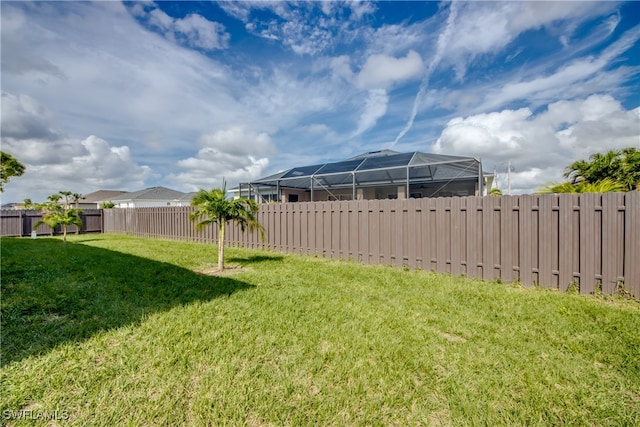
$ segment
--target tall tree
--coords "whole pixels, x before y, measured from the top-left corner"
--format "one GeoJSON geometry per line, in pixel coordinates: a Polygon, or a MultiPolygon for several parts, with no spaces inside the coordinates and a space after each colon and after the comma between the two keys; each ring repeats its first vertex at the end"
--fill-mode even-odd
{"type": "Polygon", "coordinates": [[[223,188],[214,188],[209,191],[202,189],[192,198],[191,205],[198,208],[190,214],[190,220],[195,223],[196,229],[202,229],[206,226],[214,223],[218,225],[218,271],[224,271],[224,248],[225,226],[226,222],[235,222],[240,226],[242,231],[249,227],[249,230],[258,229],[264,240],[264,229],[257,220],[258,206],[255,201],[243,198],[235,199],[228,199],[226,196],[226,184],[223,180],[223,188]]]}
{"type": "Polygon", "coordinates": [[[8,181],[12,177],[17,176],[21,176],[24,172],[26,167],[22,164],[10,154],[0,151],[0,192],[4,192],[4,186],[8,181]]]}
{"type": "Polygon", "coordinates": [[[580,160],[573,163],[566,168],[564,175],[572,183],[577,185],[582,182],[594,184],[605,179],[609,179],[622,184],[626,188],[622,191],[629,191],[640,187],[640,151],[635,148],[631,147],[620,150],[610,150],[605,153],[596,153],[591,155],[588,160],[580,160]]]}

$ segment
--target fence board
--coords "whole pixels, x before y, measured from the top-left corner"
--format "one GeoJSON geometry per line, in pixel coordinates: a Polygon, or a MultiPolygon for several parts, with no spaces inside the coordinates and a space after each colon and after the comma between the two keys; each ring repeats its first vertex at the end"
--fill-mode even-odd
{"type": "Polygon", "coordinates": [[[640,190],[625,194],[625,231],[624,236],[629,237],[625,240],[624,251],[624,288],[633,294],[636,298],[640,298],[640,190]]]}
{"type": "Polygon", "coordinates": [[[538,263],[538,283],[542,286],[556,288],[555,277],[553,273],[553,263],[552,258],[555,251],[553,245],[553,235],[557,232],[555,228],[553,207],[556,196],[552,195],[544,195],[540,197],[538,204],[539,228],[538,263]]]}
{"type": "Polygon", "coordinates": [[[482,278],[485,280],[493,280],[496,261],[494,257],[494,239],[496,235],[500,230],[495,228],[495,217],[497,213],[499,216],[499,204],[497,207],[498,198],[493,197],[491,198],[481,198],[482,206],[482,251],[482,278]]]}
{"type": "Polygon", "coordinates": [[[512,282],[514,278],[514,249],[518,246],[513,242],[514,232],[514,215],[513,196],[505,196],[500,198],[500,238],[499,245],[500,251],[498,256],[499,262],[499,271],[498,276],[506,282],[512,282]]]}
{"type": "Polygon", "coordinates": [[[599,203],[598,199],[600,196],[596,194],[585,194],[580,199],[580,247],[580,293],[594,293],[596,282],[596,264],[599,260],[596,259],[599,242],[596,227],[596,207],[599,203]]]}
{"type": "Polygon", "coordinates": [[[610,219],[606,222],[602,222],[602,257],[601,261],[602,291],[606,294],[612,294],[616,292],[618,281],[622,276],[622,272],[618,268],[618,261],[621,257],[623,249],[620,245],[621,241],[616,238],[619,231],[621,219],[618,208],[623,203],[624,193],[609,193],[602,196],[602,216],[610,219]]]}
{"type": "Polygon", "coordinates": [[[479,209],[482,209],[479,205],[479,198],[471,197],[466,199],[466,262],[467,276],[471,278],[479,278],[482,274],[481,266],[482,254],[478,248],[481,243],[480,235],[481,231],[478,229],[479,217],[479,209]]]}
{"type": "Polygon", "coordinates": [[[348,227],[347,231],[348,235],[348,259],[353,260],[360,260],[359,254],[360,252],[358,235],[359,237],[359,219],[361,215],[360,208],[360,203],[357,201],[353,201],[349,203],[349,211],[347,217],[348,223],[347,221],[348,227]]]}
{"type": "Polygon", "coordinates": [[[562,291],[566,291],[575,279],[574,271],[577,271],[574,267],[574,241],[577,236],[575,229],[574,212],[574,207],[577,203],[577,198],[573,195],[568,195],[565,197],[560,197],[558,203],[559,210],[558,221],[559,248],[558,249],[558,288],[562,291]]]}
{"type": "Polygon", "coordinates": [[[340,236],[340,226],[341,212],[342,206],[344,202],[335,201],[329,203],[330,207],[330,220],[331,218],[330,235],[331,240],[330,249],[330,258],[340,258],[340,245],[341,241],[340,236]]]}
{"type": "MultiPolygon", "coordinates": [[[[63,233],[62,226],[57,226],[54,231],[48,226],[43,224],[34,229],[35,224],[42,219],[42,212],[37,210],[0,210],[0,236],[11,237],[30,236],[32,231],[36,231],[36,235],[59,235],[63,233]]],[[[80,232],[84,233],[91,232],[102,232],[103,228],[102,209],[84,209],[81,217],[83,224],[80,232]]],[[[72,234],[78,232],[77,227],[74,225],[67,227],[67,233],[72,234]]]]}
{"type": "Polygon", "coordinates": [[[392,263],[391,255],[392,249],[392,241],[390,222],[391,222],[390,201],[388,200],[382,200],[380,204],[381,208],[380,215],[380,238],[378,247],[379,249],[379,258],[376,263],[391,265],[392,263]]]}
{"type": "Polygon", "coordinates": [[[533,272],[533,241],[534,237],[533,228],[533,218],[534,214],[533,209],[534,198],[529,195],[525,195],[520,199],[519,224],[520,244],[519,249],[520,271],[520,281],[525,284],[534,284],[535,280],[533,272]]]}

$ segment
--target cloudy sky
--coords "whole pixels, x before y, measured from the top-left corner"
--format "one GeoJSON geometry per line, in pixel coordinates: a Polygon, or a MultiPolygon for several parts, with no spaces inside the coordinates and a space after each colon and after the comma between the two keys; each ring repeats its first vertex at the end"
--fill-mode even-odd
{"type": "Polygon", "coordinates": [[[133,191],[159,185],[186,192],[220,185],[224,176],[230,186],[296,166],[340,160],[368,151],[386,149],[481,157],[486,172],[498,171],[499,185],[506,192],[507,163],[512,163],[511,192],[526,193],[547,182],[561,180],[564,167],[595,152],[631,146],[640,148],[640,2],[585,1],[541,2],[453,2],[238,1],[216,2],[1,2],[2,150],[13,155],[27,167],[26,174],[7,183],[1,202],[40,201],[61,189],[85,194],[101,189],[133,191]]]}

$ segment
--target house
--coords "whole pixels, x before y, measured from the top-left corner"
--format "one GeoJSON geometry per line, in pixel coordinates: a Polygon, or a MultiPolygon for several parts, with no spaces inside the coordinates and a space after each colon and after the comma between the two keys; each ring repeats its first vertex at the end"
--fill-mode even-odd
{"type": "Polygon", "coordinates": [[[128,193],[129,192],[118,190],[99,190],[85,195],[79,200],[78,207],[81,209],[97,209],[101,208],[102,203],[111,201],[114,197],[118,197],[128,193]]]}
{"type": "Polygon", "coordinates": [[[480,195],[486,195],[492,183],[493,174],[483,172],[481,161],[475,158],[418,152],[402,153],[391,150],[380,150],[366,153],[338,162],[297,167],[253,181],[242,183],[232,191],[235,197],[248,197],[260,202],[277,201],[289,202],[306,201],[383,199],[394,199],[480,195]]]}
{"type": "Polygon", "coordinates": [[[182,197],[177,200],[177,206],[189,206],[191,205],[191,201],[193,198],[197,193],[195,192],[191,192],[189,193],[185,193],[182,197]]]}
{"type": "Polygon", "coordinates": [[[24,203],[20,203],[12,202],[13,203],[8,203],[0,205],[0,209],[5,210],[18,210],[25,209],[25,205],[24,203]]]}
{"type": "Polygon", "coordinates": [[[98,201],[98,203],[113,202],[116,208],[128,208],[151,207],[183,206],[185,193],[167,188],[159,186],[157,187],[152,187],[141,190],[135,192],[131,192],[108,198],[98,201]]]}
{"type": "MultiPolygon", "coordinates": [[[[77,203],[70,199],[70,206],[75,208],[76,207],[80,209],[100,209],[105,201],[109,201],[113,198],[127,194],[127,191],[115,190],[100,190],[84,195],[79,199],[77,203]]],[[[2,209],[26,209],[25,202],[20,203],[13,203],[5,205],[2,205],[2,209]]],[[[64,200],[63,198],[57,203],[63,204],[64,200]]]]}

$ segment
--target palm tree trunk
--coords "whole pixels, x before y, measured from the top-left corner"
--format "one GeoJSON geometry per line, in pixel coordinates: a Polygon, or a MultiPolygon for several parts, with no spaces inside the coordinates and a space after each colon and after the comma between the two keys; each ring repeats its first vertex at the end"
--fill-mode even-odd
{"type": "Polygon", "coordinates": [[[67,241],[66,237],[67,235],[67,226],[63,224],[63,242],[66,243],[67,241]]]}
{"type": "Polygon", "coordinates": [[[224,269],[224,241],[225,223],[222,221],[220,221],[219,224],[218,248],[218,270],[221,271],[224,269]]]}

